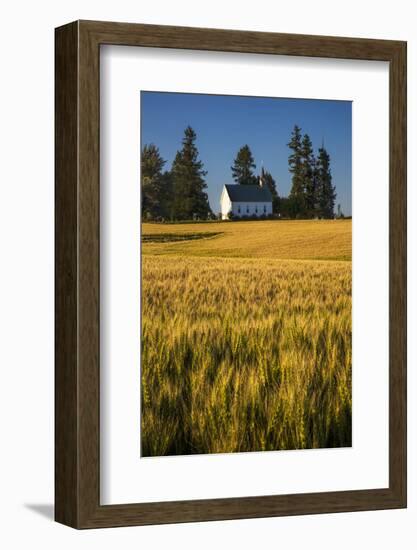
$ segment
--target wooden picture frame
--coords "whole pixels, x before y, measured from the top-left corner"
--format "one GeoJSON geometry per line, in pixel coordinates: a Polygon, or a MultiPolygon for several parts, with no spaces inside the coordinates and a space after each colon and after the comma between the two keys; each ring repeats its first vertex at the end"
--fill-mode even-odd
{"type": "Polygon", "coordinates": [[[309,514],[402,508],[406,507],[406,42],[330,37],[85,21],[77,21],[56,29],[56,166],[56,272],[55,469],[55,520],[75,528],[92,528],[309,514]],[[106,44],[150,47],[381,61],[389,62],[390,109],[389,150],[389,435],[389,488],[317,493],[116,505],[100,505],[99,490],[100,485],[99,448],[100,443],[99,268],[99,66],[100,46],[106,44]]]}

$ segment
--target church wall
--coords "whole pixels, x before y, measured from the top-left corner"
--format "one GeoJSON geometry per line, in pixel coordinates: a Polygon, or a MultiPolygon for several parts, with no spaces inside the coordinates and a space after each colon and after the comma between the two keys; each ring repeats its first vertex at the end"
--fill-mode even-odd
{"type": "Polygon", "coordinates": [[[268,215],[272,214],[272,202],[266,202],[264,203],[260,202],[232,202],[232,211],[233,215],[237,217],[250,216],[259,216],[268,215]]]}

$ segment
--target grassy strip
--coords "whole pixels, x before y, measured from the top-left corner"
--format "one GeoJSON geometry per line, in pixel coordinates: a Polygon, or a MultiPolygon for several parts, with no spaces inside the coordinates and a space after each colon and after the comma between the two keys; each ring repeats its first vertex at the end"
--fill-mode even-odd
{"type": "Polygon", "coordinates": [[[221,232],[203,232],[201,233],[168,233],[142,234],[142,243],[164,243],[195,240],[210,238],[222,234],[221,232]]]}

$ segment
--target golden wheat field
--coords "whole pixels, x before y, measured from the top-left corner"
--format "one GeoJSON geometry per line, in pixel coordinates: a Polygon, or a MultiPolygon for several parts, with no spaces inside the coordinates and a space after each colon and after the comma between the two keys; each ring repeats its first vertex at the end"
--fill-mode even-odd
{"type": "Polygon", "coordinates": [[[142,297],[141,440],[142,456],[152,456],[351,446],[351,220],[346,220],[314,221],[269,221],[180,224],[142,224],[142,297]]]}

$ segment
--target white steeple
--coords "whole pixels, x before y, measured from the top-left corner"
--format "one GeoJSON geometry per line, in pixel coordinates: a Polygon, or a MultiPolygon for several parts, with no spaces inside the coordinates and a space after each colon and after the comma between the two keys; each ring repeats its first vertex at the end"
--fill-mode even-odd
{"type": "Polygon", "coordinates": [[[263,187],[264,183],[263,178],[264,173],[263,160],[261,162],[261,173],[259,177],[259,186],[262,187],[263,187]]]}

